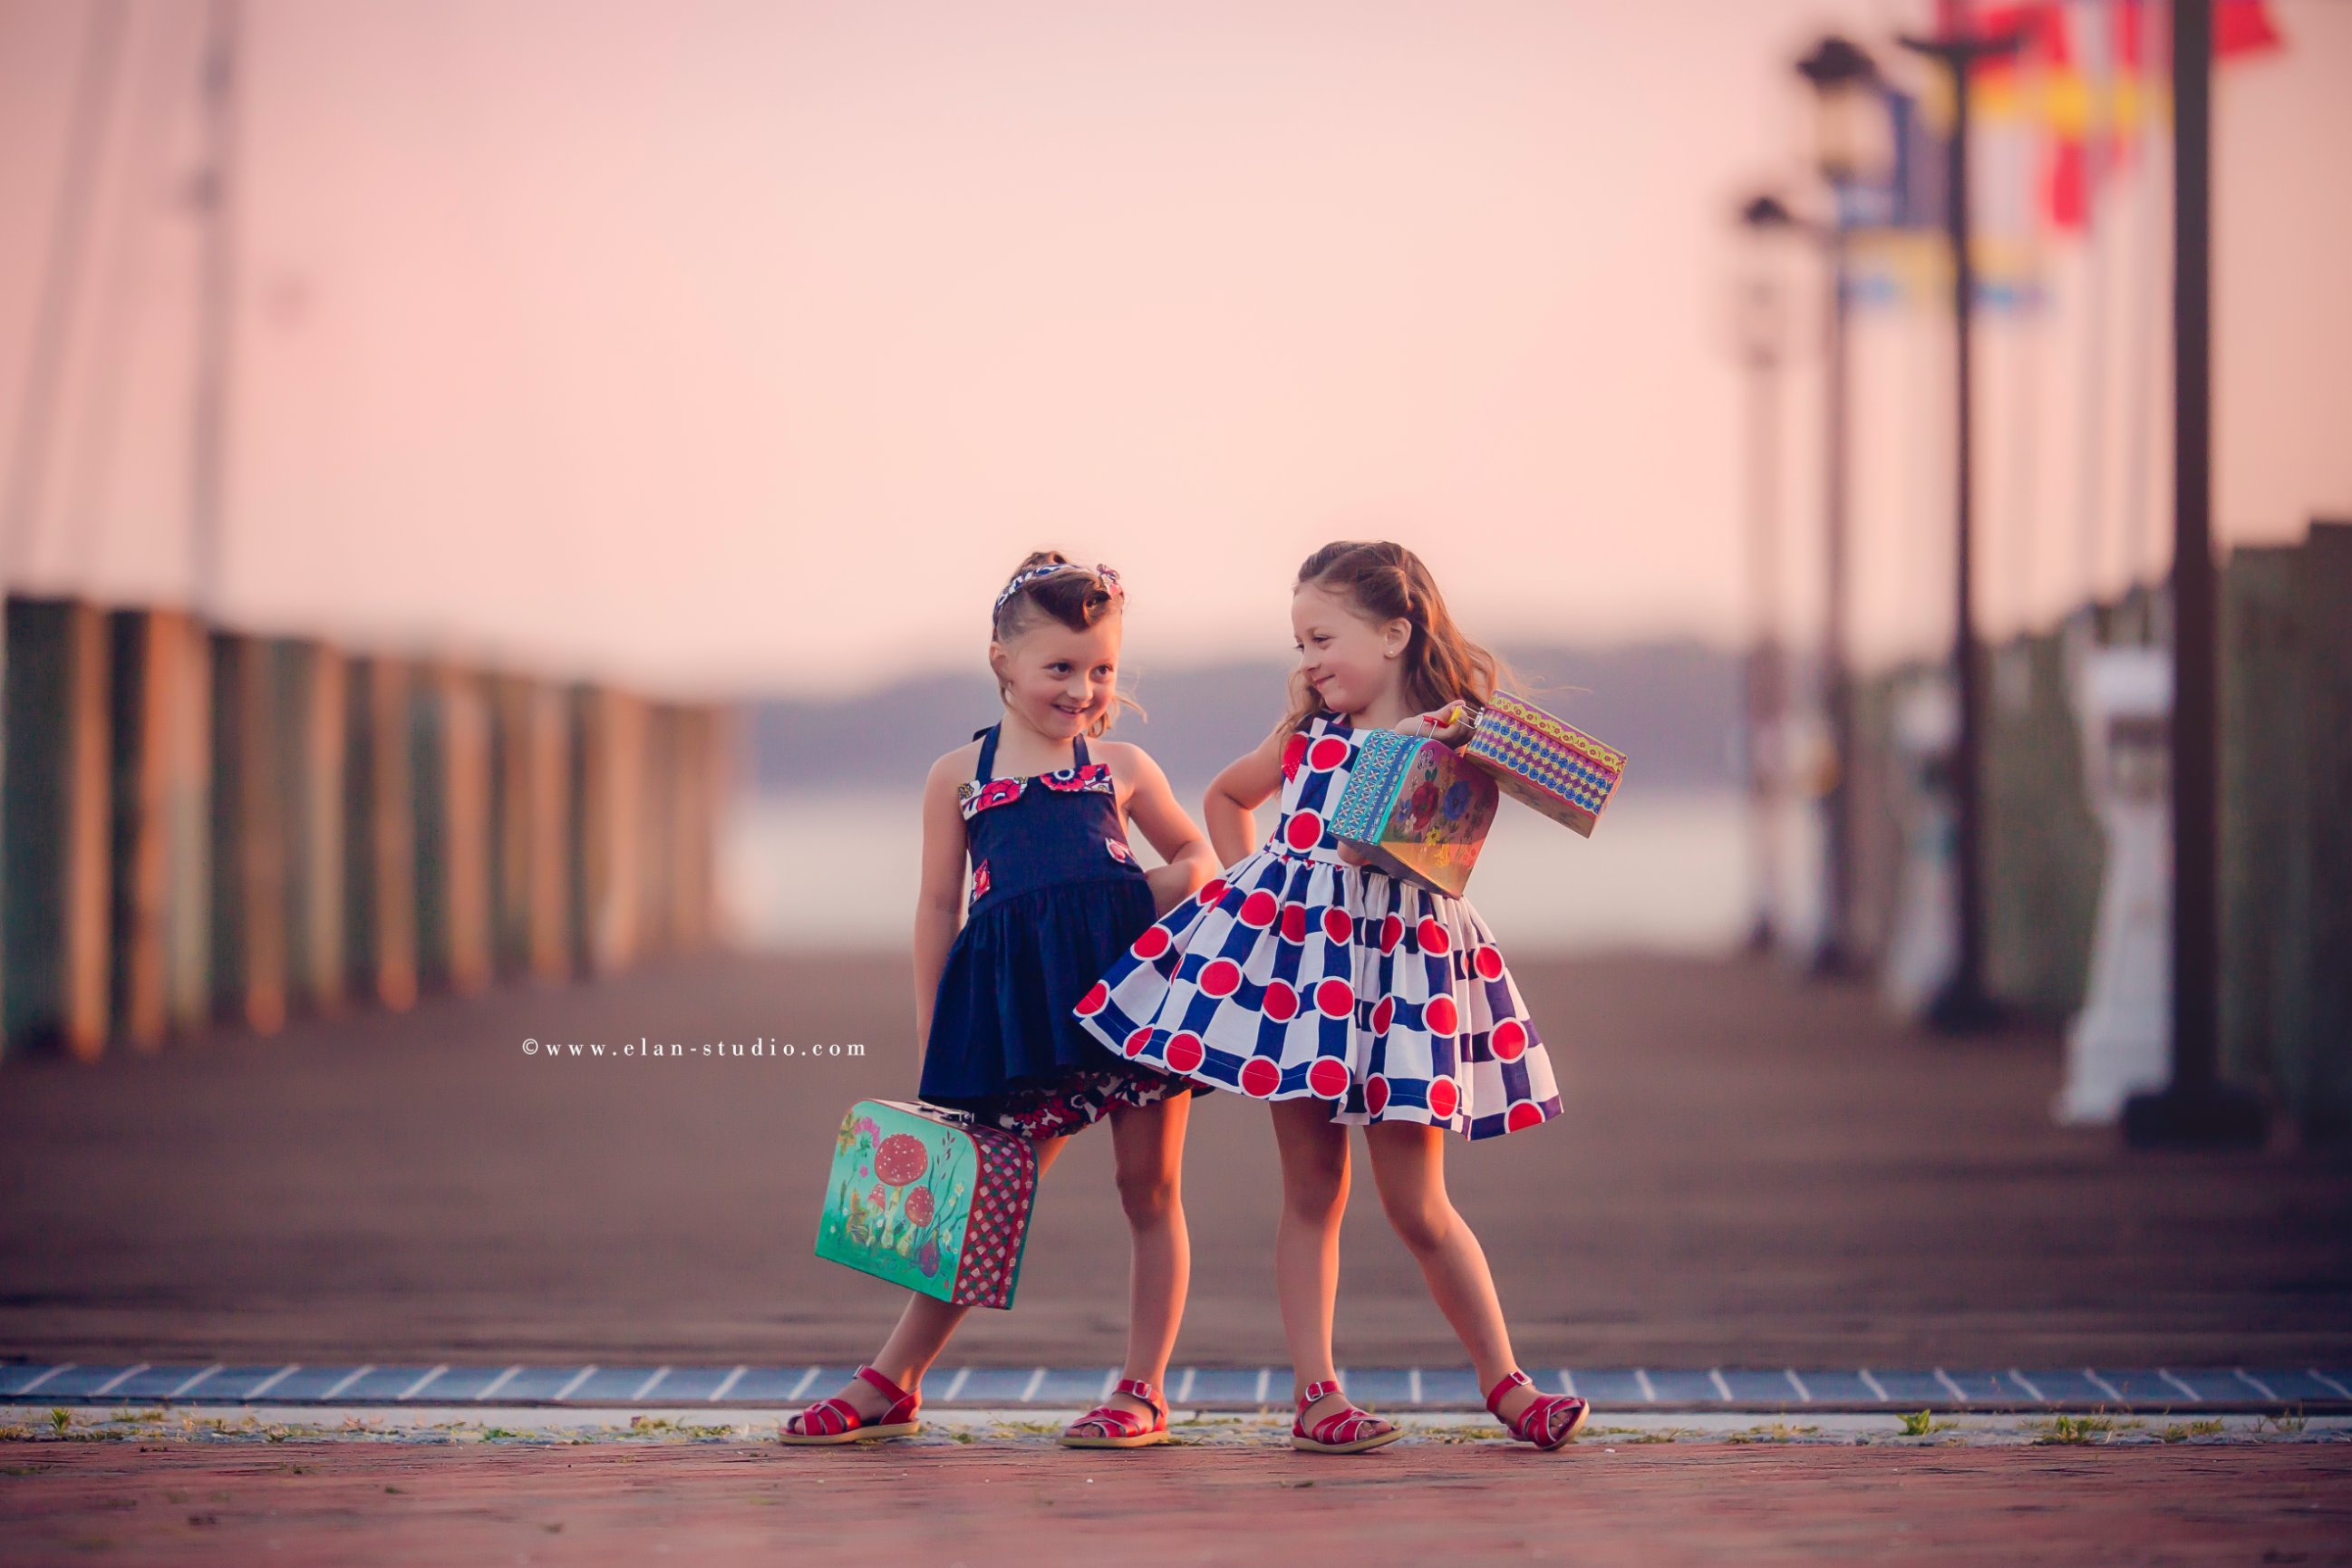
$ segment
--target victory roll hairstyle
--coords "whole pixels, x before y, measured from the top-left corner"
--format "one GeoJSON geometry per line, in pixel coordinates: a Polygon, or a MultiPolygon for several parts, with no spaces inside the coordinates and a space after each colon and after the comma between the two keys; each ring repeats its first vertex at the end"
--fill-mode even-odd
{"type": "MultiPolygon", "coordinates": [[[[1126,591],[1117,572],[1106,565],[1082,566],[1057,552],[1033,552],[1021,562],[997,596],[992,613],[992,642],[1008,647],[1024,633],[1049,620],[1075,631],[1084,631],[1114,614],[1123,613],[1126,591]]],[[[1097,738],[1110,729],[1124,708],[1143,715],[1143,708],[1123,690],[1118,690],[1110,708],[1086,732],[1097,738]]]]}

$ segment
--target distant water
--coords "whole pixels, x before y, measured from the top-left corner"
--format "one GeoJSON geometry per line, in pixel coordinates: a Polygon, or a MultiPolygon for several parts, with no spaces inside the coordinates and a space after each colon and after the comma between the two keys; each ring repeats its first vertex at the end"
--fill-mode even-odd
{"type": "MultiPolygon", "coordinates": [[[[1507,798],[1469,887],[1469,897],[1507,951],[1556,953],[1634,949],[1686,952],[1720,952],[1743,940],[1752,919],[1745,802],[1735,790],[1629,794],[1612,805],[1589,841],[1507,798]]],[[[919,876],[919,806],[916,796],[832,792],[745,796],[730,818],[725,841],[722,890],[738,933],[753,945],[802,950],[894,948],[908,944],[919,876]]],[[[1807,863],[1811,840],[1803,814],[1792,811],[1783,831],[1785,863],[1793,869],[1807,863]]],[[[1801,930],[1811,914],[1799,885],[1782,919],[1801,930]]],[[[1178,796],[1194,810],[1203,789],[1180,786],[1178,796]]],[[[1137,835],[1138,855],[1147,866],[1159,861],[1137,835]]],[[[1257,813],[1261,832],[1271,829],[1272,803],[1257,813]]]]}

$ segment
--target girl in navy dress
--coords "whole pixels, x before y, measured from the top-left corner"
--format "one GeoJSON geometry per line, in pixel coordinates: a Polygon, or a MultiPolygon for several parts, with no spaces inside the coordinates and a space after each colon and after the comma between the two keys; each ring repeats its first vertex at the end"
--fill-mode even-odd
{"type": "Polygon", "coordinates": [[[1345,542],[1323,547],[1300,568],[1292,616],[1301,658],[1290,712],[1258,748],[1217,776],[1203,812],[1224,872],[1144,932],[1076,1005],[1087,1028],[1118,1056],[1269,1101],[1285,1180],[1276,1245],[1276,1288],[1295,1369],[1294,1447],[1318,1452],[1359,1452],[1395,1440],[1400,1429],[1353,1406],[1339,1390],[1331,1345],[1339,1227],[1349,1185],[1349,1126],[1363,1126],[1382,1206],[1471,1357],[1489,1407],[1517,1438],[1554,1450],[1586,1419],[1583,1400],[1540,1393],[1517,1366],[1489,1269],[1477,1240],[1446,1197],[1442,1173],[1445,1131],[1476,1142],[1538,1126],[1561,1110],[1548,1053],[1489,930],[1468,902],[1387,875],[1340,847],[1328,831],[1363,731],[1377,725],[1454,743],[1468,738],[1467,705],[1491,697],[1507,672],[1454,626],[1424,564],[1402,545],[1345,542]],[[1254,810],[1279,790],[1282,815],[1258,847],[1254,810]]]}
{"type": "MultiPolygon", "coordinates": [[[[1069,1012],[1076,999],[1163,910],[1187,901],[1215,869],[1208,843],[1175,800],[1161,770],[1139,746],[1099,740],[1129,700],[1116,685],[1124,594],[1116,573],[1042,552],[1025,559],[996,600],[989,655],[1004,708],[1001,720],[934,763],[925,787],[921,886],[914,936],[917,1031],[926,1041],[919,1097],[1034,1140],[1041,1172],[1054,1162],[1068,1135],[1108,1115],[1133,1250],[1128,1358],[1115,1394],[1063,1433],[1071,1447],[1139,1447],[1167,1440],[1165,1405],[1159,1393],[1186,1295],[1190,1252],[1177,1182],[1192,1082],[1102,1054],[1069,1012]],[[1123,824],[1130,817],[1168,863],[1148,872],[1134,860],[1123,824]]],[[[840,1391],[784,1422],[785,1443],[845,1443],[915,1432],[921,1379],[968,1309],[913,1292],[884,1349],[840,1391]]]]}

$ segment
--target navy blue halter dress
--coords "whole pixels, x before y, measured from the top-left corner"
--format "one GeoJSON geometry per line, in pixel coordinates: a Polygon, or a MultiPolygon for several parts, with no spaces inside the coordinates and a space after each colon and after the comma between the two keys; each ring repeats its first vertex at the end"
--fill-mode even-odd
{"type": "Polygon", "coordinates": [[[1073,767],[1039,775],[992,778],[1000,725],[974,732],[982,741],[974,779],[959,787],[972,872],[966,917],[946,959],[934,1005],[919,1090],[924,1101],[973,1111],[984,1121],[1035,1139],[1075,1131],[1104,1115],[1114,1102],[1143,1106],[1193,1088],[1190,1080],[1106,1055],[1071,1009],[1155,920],[1154,896],[1125,838],[1109,764],[1090,761],[1084,737],[1075,740],[1073,767]]]}

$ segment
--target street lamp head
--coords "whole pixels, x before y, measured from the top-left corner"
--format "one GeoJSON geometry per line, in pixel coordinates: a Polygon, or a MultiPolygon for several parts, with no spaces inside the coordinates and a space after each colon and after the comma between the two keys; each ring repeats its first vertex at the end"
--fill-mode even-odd
{"type": "Polygon", "coordinates": [[[1867,52],[1843,36],[1832,34],[1822,37],[1807,56],[1796,62],[1796,68],[1819,93],[1877,80],[1878,72],[1874,61],[1867,52]]]}
{"type": "Polygon", "coordinates": [[[1795,67],[1812,90],[1815,107],[1815,156],[1823,175],[1834,184],[1854,181],[1878,166],[1889,152],[1890,131],[1887,126],[1878,67],[1867,52],[1843,36],[1825,36],[1795,67]]]}

